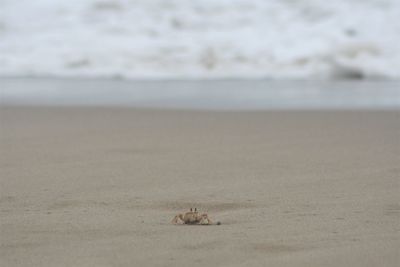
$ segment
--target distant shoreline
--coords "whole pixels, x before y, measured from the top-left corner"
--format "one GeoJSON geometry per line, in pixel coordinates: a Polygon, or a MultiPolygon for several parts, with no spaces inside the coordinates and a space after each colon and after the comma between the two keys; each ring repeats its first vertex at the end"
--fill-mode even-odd
{"type": "Polygon", "coordinates": [[[229,110],[317,109],[400,109],[400,81],[392,80],[388,81],[382,80],[336,80],[332,81],[302,80],[294,80],[284,81],[260,79],[244,79],[194,80],[187,79],[181,80],[137,80],[94,78],[55,78],[31,77],[27,78],[9,77],[0,79],[1,93],[1,105],[99,106],[119,106],[145,108],[153,108],[229,110]]]}

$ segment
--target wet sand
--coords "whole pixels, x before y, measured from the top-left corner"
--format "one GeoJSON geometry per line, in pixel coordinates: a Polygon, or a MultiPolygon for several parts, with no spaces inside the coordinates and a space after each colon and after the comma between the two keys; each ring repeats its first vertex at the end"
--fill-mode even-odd
{"type": "Polygon", "coordinates": [[[154,110],[119,108],[57,108],[1,107],[0,112],[1,245],[0,266],[297,266],[398,266],[400,262],[399,220],[400,214],[399,180],[400,174],[400,111],[277,111],[229,112],[154,110]],[[219,226],[177,226],[169,224],[174,215],[195,206],[223,223],[219,226]]]}

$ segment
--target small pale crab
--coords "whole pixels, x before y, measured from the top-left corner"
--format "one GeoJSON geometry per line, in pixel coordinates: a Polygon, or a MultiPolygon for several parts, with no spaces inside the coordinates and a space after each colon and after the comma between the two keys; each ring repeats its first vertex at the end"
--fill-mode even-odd
{"type": "Polygon", "coordinates": [[[171,222],[174,224],[178,224],[199,225],[219,225],[222,223],[218,222],[214,223],[211,221],[206,213],[200,214],[197,210],[197,208],[194,209],[190,208],[190,211],[185,213],[186,214],[179,214],[175,216],[171,222]]]}

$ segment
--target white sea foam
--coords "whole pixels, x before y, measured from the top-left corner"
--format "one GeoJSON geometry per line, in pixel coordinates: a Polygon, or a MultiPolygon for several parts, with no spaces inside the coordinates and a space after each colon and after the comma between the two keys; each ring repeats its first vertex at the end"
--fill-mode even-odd
{"type": "Polygon", "coordinates": [[[400,0],[334,0],[330,1],[312,0],[122,0],[0,0],[0,75],[32,76],[117,76],[133,78],[202,78],[224,77],[307,78],[316,79],[339,78],[400,78],[400,0]]]}

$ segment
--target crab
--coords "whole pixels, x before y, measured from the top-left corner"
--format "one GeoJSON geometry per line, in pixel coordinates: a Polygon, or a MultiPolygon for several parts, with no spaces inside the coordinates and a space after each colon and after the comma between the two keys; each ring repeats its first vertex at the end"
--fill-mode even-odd
{"type": "Polygon", "coordinates": [[[215,224],[218,225],[222,224],[220,222],[214,223],[211,221],[206,213],[200,214],[197,210],[197,208],[194,209],[190,208],[190,211],[185,213],[186,214],[179,214],[174,217],[172,221],[173,224],[178,224],[199,225],[211,225],[215,224]]]}

